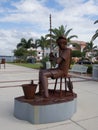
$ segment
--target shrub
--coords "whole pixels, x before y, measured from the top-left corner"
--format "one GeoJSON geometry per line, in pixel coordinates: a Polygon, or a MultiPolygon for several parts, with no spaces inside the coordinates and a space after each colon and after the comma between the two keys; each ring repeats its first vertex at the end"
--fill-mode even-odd
{"type": "Polygon", "coordinates": [[[44,57],[41,61],[41,62],[43,66],[42,68],[45,69],[46,67],[46,62],[49,61],[49,57],[48,56],[44,57]]]}
{"type": "Polygon", "coordinates": [[[88,74],[92,74],[92,69],[93,69],[92,65],[87,65],[88,67],[87,72],[88,74]]]}
{"type": "Polygon", "coordinates": [[[78,50],[73,50],[72,53],[72,57],[81,57],[82,55],[82,53],[78,50]]]}

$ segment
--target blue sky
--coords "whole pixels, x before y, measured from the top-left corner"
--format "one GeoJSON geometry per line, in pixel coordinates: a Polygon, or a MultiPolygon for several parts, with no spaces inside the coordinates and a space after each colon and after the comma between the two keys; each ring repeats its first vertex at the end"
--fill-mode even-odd
{"type": "MultiPolygon", "coordinates": [[[[70,34],[70,35],[74,35],[74,34],[78,36],[78,39],[74,39],[72,40],[77,40],[84,41],[88,42],[98,27],[98,24],[94,25],[94,21],[98,20],[98,0],[0,0],[0,55],[13,55],[12,51],[16,48],[17,43],[19,43],[21,38],[25,38],[28,40],[30,38],[36,39],[41,37],[48,33],[49,33],[49,16],[51,13],[52,17],[52,28],[57,28],[62,25],[66,26],[67,24],[67,29],[73,28],[71,29],[73,29],[70,34]]],[[[97,38],[94,42],[97,46],[98,44],[98,39],[97,38]]]]}

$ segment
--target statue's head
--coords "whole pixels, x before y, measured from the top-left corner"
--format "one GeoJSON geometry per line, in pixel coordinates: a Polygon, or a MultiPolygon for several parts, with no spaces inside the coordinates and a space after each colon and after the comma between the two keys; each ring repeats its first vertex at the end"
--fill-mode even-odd
{"type": "Polygon", "coordinates": [[[58,37],[58,39],[56,41],[57,45],[62,49],[64,49],[67,45],[67,41],[66,37],[62,36],[58,37]]]}

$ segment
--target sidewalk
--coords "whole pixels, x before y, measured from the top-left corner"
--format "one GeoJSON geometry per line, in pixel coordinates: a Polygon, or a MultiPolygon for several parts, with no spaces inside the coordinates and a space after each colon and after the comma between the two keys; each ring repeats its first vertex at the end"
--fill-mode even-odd
{"type": "MultiPolygon", "coordinates": [[[[0,70],[0,124],[1,130],[8,130],[6,129],[15,130],[98,130],[98,101],[97,103],[98,95],[98,81],[93,81],[90,79],[82,79],[82,77],[78,78],[72,78],[73,82],[74,90],[74,92],[76,92],[78,96],[77,99],[77,111],[70,120],[60,122],[45,124],[32,124],[26,121],[22,120],[16,119],[13,114],[14,106],[14,98],[17,97],[24,95],[22,90],[21,85],[25,83],[29,83],[33,78],[35,83],[39,82],[38,81],[38,70],[35,70],[27,68],[14,65],[6,64],[6,69],[3,68],[3,66],[0,70]]],[[[52,87],[53,85],[54,84],[49,84],[49,87],[52,87]]]]}

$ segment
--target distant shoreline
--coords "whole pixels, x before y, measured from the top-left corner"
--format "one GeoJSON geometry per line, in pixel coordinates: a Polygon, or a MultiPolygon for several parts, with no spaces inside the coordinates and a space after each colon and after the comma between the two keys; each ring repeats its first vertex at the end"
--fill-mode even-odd
{"type": "Polygon", "coordinates": [[[0,55],[0,61],[3,57],[6,61],[7,62],[13,62],[14,61],[16,57],[14,56],[12,56],[0,55]]]}

